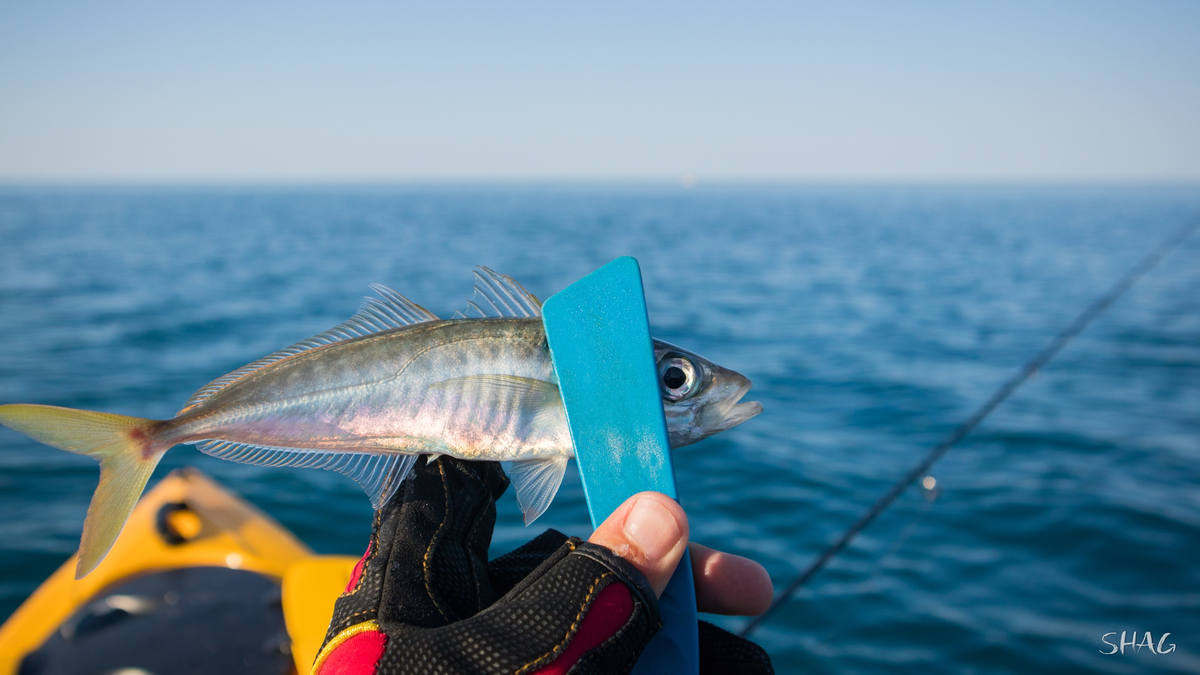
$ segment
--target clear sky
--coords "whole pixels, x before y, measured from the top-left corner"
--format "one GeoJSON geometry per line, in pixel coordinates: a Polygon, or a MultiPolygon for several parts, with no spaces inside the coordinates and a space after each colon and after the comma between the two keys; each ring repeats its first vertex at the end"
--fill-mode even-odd
{"type": "Polygon", "coordinates": [[[672,179],[689,174],[709,179],[958,181],[1200,180],[1200,2],[678,2],[333,2],[171,1],[40,2],[0,0],[0,181],[378,181],[428,179],[672,179]]]}

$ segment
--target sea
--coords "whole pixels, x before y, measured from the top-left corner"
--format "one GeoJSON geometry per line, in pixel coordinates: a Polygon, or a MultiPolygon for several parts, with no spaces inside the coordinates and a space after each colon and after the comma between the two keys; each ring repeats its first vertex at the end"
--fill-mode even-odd
{"type": "MultiPolygon", "coordinates": [[[[513,276],[543,299],[618,256],[633,255],[641,264],[653,334],[749,376],[765,412],[743,425],[674,453],[678,490],[695,542],[756,559],[781,589],[956,426],[1160,241],[1200,212],[1200,185],[1083,185],[567,184],[458,184],[237,186],[0,186],[0,401],[49,404],[156,418],[171,418],[193,391],[226,372],[345,320],[374,283],[386,284],[443,317],[467,306],[475,264],[513,276]]],[[[755,633],[780,673],[1200,673],[1200,235],[1170,254],[933,468],[925,486],[912,487],[755,633]],[[1123,632],[1141,646],[1115,647],[1123,632]]],[[[98,465],[0,428],[0,617],[6,617],[76,549],[98,465]]],[[[352,480],[323,470],[240,466],[180,445],[166,455],[151,481],[185,465],[197,468],[262,508],[319,552],[360,555],[369,537],[372,507],[352,480]]],[[[509,551],[548,527],[585,537],[591,531],[578,474],[571,470],[548,514],[527,529],[510,490],[500,502],[493,554],[509,551]]],[[[736,632],[745,618],[705,616],[736,632]]]]}

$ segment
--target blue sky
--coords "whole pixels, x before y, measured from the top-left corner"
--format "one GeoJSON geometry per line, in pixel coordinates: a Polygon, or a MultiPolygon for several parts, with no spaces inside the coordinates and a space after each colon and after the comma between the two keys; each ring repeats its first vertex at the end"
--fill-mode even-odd
{"type": "Polygon", "coordinates": [[[702,180],[935,181],[1200,181],[1200,2],[916,2],[740,3],[402,2],[55,2],[0,2],[0,181],[300,181],[669,179],[695,173],[702,180]]]}

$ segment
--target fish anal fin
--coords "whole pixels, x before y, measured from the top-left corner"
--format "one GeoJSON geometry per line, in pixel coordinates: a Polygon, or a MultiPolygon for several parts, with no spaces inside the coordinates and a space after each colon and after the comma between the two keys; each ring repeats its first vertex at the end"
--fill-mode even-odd
{"type": "MultiPolygon", "coordinates": [[[[340,473],[353,479],[364,489],[376,510],[382,507],[395,493],[412,468],[417,458],[417,454],[380,453],[349,450],[317,450],[263,446],[216,440],[208,440],[195,443],[202,452],[211,456],[241,463],[257,465],[326,469],[340,473]]],[[[420,448],[414,447],[413,451],[418,452],[420,448]]]]}
{"type": "Polygon", "coordinates": [[[565,456],[560,455],[550,458],[512,462],[507,475],[514,487],[518,501],[524,517],[524,522],[528,526],[547,510],[559,490],[569,459],[565,456]]]}

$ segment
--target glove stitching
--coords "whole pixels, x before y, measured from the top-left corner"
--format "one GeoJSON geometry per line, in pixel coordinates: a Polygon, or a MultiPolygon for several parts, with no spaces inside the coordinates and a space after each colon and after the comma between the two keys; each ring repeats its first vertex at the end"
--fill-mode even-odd
{"type": "Polygon", "coordinates": [[[378,615],[378,609],[372,608],[352,614],[342,619],[339,623],[344,625],[356,618],[369,615],[378,615]]]}
{"type": "Polygon", "coordinates": [[[591,603],[595,596],[597,588],[607,577],[616,576],[611,572],[605,572],[591,585],[576,617],[561,641],[554,646],[551,650],[526,664],[517,670],[513,675],[519,675],[552,655],[560,654],[570,640],[576,633],[584,615],[589,608],[591,603]]]}
{"type": "Polygon", "coordinates": [[[361,633],[369,631],[380,631],[380,626],[376,621],[371,620],[355,624],[341,631],[324,645],[314,661],[310,673],[316,674],[332,652],[352,637],[361,633]]]}
{"type": "Polygon", "coordinates": [[[447,622],[452,622],[457,618],[447,613],[432,590],[432,570],[430,566],[433,551],[450,516],[450,505],[449,496],[450,488],[443,463],[438,460],[437,465],[442,481],[445,504],[441,523],[431,538],[423,559],[424,575],[425,586],[429,597],[433,605],[447,622]]]}
{"type": "Polygon", "coordinates": [[[584,542],[580,545],[580,549],[576,554],[594,561],[606,567],[628,586],[631,592],[647,606],[651,623],[657,622],[661,626],[657,597],[645,576],[628,562],[607,548],[584,542]]]}
{"type": "MultiPolygon", "coordinates": [[[[610,647],[624,637],[632,629],[637,618],[637,609],[636,604],[634,611],[624,625],[603,642],[582,655],[573,667],[568,671],[567,675],[582,672],[590,666],[592,662],[601,657],[606,648],[610,647]]],[[[626,661],[626,665],[630,668],[640,657],[644,647],[633,654],[630,654],[626,661]]]]}

